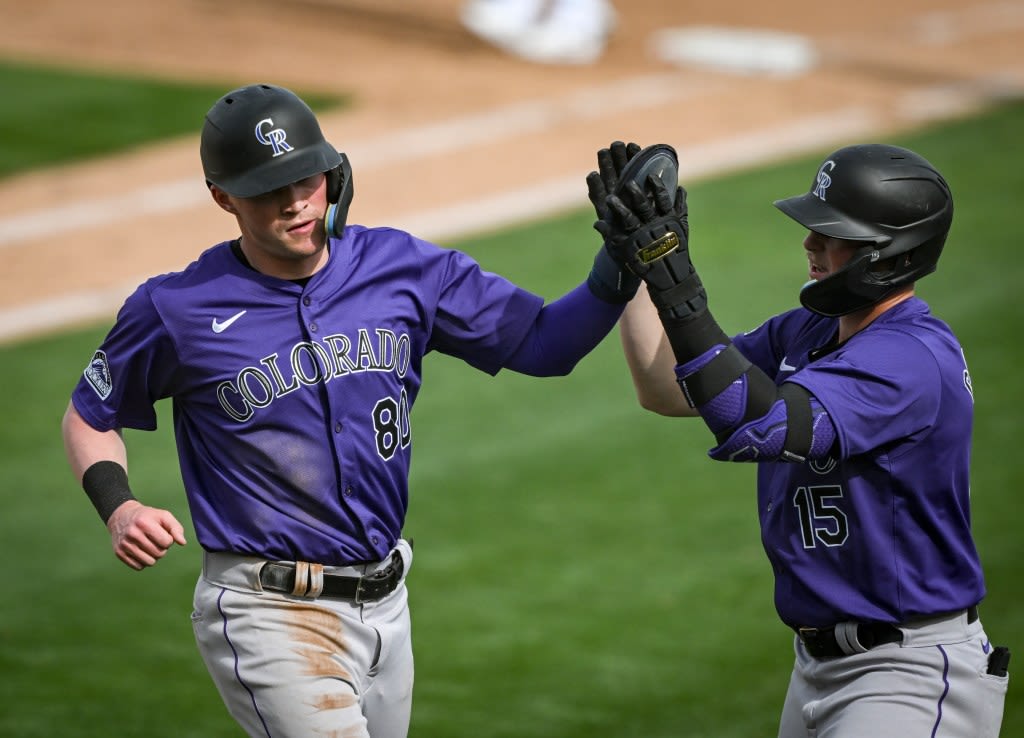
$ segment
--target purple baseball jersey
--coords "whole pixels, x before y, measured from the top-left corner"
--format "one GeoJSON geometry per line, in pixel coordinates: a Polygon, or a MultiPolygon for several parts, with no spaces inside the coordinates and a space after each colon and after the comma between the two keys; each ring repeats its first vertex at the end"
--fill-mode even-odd
{"type": "Polygon", "coordinates": [[[947,325],[933,316],[924,302],[914,297],[889,310],[836,349],[815,351],[834,342],[839,322],[799,308],[775,317],[754,331],[734,338],[737,348],[778,383],[789,380],[808,389],[828,410],[839,438],[829,458],[803,463],[761,462],[758,469],[758,505],[763,543],[776,576],[775,604],[782,621],[792,626],[822,627],[849,620],[899,622],[976,605],[985,595],[982,571],[970,530],[969,467],[973,411],[972,388],[962,349],[947,325]]]}
{"type": "Polygon", "coordinates": [[[457,357],[486,373],[495,374],[524,338],[544,300],[483,269],[467,255],[422,241],[398,230],[349,225],[342,239],[332,239],[329,262],[304,286],[258,273],[238,261],[227,241],[209,249],[183,271],[150,279],[127,299],[113,327],[74,390],[73,403],[84,419],[99,431],[120,427],[153,430],[156,426],[155,401],[173,397],[175,433],[184,484],[198,540],[205,549],[250,554],[273,560],[302,560],[334,565],[383,559],[401,534],[407,507],[411,446],[410,411],[420,387],[422,358],[433,349],[457,357]]]}

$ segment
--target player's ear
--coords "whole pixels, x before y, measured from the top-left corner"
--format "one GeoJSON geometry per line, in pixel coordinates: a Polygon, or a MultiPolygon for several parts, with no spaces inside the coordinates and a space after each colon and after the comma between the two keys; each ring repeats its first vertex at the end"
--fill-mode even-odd
{"type": "Polygon", "coordinates": [[[208,183],[210,193],[212,198],[219,207],[228,212],[233,214],[237,214],[237,212],[230,200],[230,196],[225,192],[212,183],[208,183]]]}

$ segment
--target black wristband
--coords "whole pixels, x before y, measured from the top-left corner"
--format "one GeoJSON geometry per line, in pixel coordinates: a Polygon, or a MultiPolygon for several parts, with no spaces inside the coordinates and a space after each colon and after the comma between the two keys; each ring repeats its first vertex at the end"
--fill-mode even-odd
{"type": "Polygon", "coordinates": [[[136,499],[132,493],[129,484],[126,469],[116,461],[105,460],[94,463],[86,470],[82,479],[82,486],[104,523],[106,523],[115,510],[124,502],[136,499]]]}
{"type": "Polygon", "coordinates": [[[639,287],[641,279],[625,268],[619,265],[610,254],[607,247],[603,245],[596,254],[592,269],[587,278],[587,285],[593,295],[602,301],[614,304],[624,304],[630,301],[635,295],[639,287]]]}

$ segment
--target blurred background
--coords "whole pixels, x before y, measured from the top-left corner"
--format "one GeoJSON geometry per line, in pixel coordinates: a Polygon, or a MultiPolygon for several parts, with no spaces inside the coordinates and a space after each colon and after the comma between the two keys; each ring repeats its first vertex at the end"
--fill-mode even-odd
{"type": "MultiPolygon", "coordinates": [[[[920,291],[960,335],[973,373],[977,402],[974,495],[977,533],[991,588],[981,611],[992,639],[1019,646],[1024,616],[1017,573],[1024,550],[1016,495],[1024,480],[1014,460],[1021,404],[1018,204],[1024,185],[1019,169],[1024,81],[1024,2],[866,0],[850,8],[799,0],[699,5],[648,0],[550,5],[541,14],[456,0],[173,1],[132,6],[47,0],[26,4],[0,0],[0,91],[5,92],[0,132],[0,386],[7,388],[0,454],[0,544],[9,578],[0,624],[0,736],[237,736],[195,651],[187,615],[200,556],[194,543],[140,576],[113,559],[106,534],[63,462],[58,425],[71,389],[127,293],[149,275],[183,267],[207,246],[235,235],[235,222],[210,205],[199,166],[198,135],[206,109],[225,91],[258,80],[289,86],[314,104],[329,139],[352,160],[356,190],[350,221],[398,227],[460,249],[542,295],[554,297],[583,280],[597,246],[584,181],[599,148],[616,139],[671,143],[679,151],[703,277],[725,330],[741,331],[792,305],[805,271],[799,232],[769,204],[806,188],[822,154],[850,142],[883,139],[918,149],[949,177],[957,200],[957,219],[939,270],[920,291]]],[[[540,382],[511,375],[490,379],[443,357],[431,357],[413,418],[416,446],[408,533],[417,540],[417,563],[410,580],[418,674],[412,736],[772,736],[791,661],[789,637],[771,607],[771,574],[758,540],[752,469],[711,463],[704,428],[647,415],[637,407],[614,335],[569,377],[540,382]]],[[[135,484],[142,495],[188,519],[165,406],[159,434],[128,434],[135,484]]],[[[1011,681],[1004,735],[1024,735],[1021,701],[1011,681]]]]}

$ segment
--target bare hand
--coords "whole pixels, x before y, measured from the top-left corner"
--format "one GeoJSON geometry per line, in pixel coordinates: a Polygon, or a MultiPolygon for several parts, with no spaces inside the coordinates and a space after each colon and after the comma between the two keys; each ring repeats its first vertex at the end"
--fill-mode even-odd
{"type": "Polygon", "coordinates": [[[174,543],[185,546],[184,528],[170,511],[146,506],[132,499],[116,509],[107,522],[115,555],[128,566],[137,570],[154,565],[170,548],[174,543]]]}

